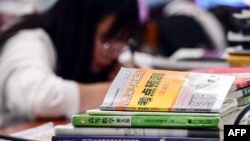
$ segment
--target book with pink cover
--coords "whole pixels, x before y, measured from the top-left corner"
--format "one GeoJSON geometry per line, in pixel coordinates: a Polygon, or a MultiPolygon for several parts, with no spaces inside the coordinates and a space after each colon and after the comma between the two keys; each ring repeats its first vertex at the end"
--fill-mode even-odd
{"type": "Polygon", "coordinates": [[[211,73],[218,74],[222,74],[231,75],[236,77],[234,81],[233,85],[230,89],[229,91],[235,91],[240,89],[245,88],[250,86],[250,67],[233,67],[229,68],[212,68],[198,69],[194,69],[189,71],[196,72],[211,73]]]}

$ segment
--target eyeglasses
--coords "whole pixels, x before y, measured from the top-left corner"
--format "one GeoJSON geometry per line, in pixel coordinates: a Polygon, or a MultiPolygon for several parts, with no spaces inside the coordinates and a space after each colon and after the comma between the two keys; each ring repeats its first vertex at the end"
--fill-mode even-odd
{"type": "Polygon", "coordinates": [[[115,51],[116,52],[120,52],[126,47],[130,46],[134,47],[136,43],[134,39],[130,38],[127,42],[123,42],[115,41],[111,42],[113,41],[108,42],[104,42],[103,44],[103,48],[110,51],[111,52],[115,51]]]}
{"type": "Polygon", "coordinates": [[[111,53],[112,52],[116,52],[120,53],[124,48],[128,46],[129,45],[125,42],[118,42],[112,41],[114,42],[111,41],[109,42],[107,42],[103,43],[103,48],[109,52],[111,53]]]}

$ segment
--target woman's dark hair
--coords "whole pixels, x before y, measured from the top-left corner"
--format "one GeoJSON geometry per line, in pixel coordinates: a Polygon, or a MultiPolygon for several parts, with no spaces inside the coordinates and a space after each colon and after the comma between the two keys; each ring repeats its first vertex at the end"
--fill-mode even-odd
{"type": "Polygon", "coordinates": [[[87,82],[104,81],[109,70],[107,69],[99,74],[91,74],[89,71],[93,49],[94,36],[97,25],[107,14],[116,14],[116,18],[114,24],[107,35],[110,38],[115,37],[119,31],[129,32],[131,37],[139,24],[138,10],[137,1],[135,0],[65,0],[58,0],[58,2],[49,10],[41,14],[35,14],[24,17],[20,22],[0,35],[0,44],[2,44],[11,36],[21,29],[28,29],[41,27],[50,35],[57,53],[57,69],[56,73],[66,79],[75,80],[81,82],[87,82]]]}

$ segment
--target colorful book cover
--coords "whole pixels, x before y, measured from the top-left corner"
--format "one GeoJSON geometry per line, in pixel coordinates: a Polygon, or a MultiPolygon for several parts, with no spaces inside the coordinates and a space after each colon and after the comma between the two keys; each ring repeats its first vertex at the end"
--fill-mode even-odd
{"type": "Polygon", "coordinates": [[[229,68],[213,68],[197,69],[189,70],[192,72],[210,73],[217,74],[222,74],[235,76],[235,79],[233,84],[229,91],[234,91],[250,86],[250,67],[231,67],[229,68]]]}
{"type": "Polygon", "coordinates": [[[184,137],[149,137],[131,136],[52,136],[52,141],[219,141],[219,138],[206,138],[184,137]]]}
{"type": "Polygon", "coordinates": [[[107,93],[103,102],[99,108],[102,110],[117,110],[140,111],[164,111],[171,112],[169,111],[188,112],[219,112],[222,105],[229,90],[232,85],[235,78],[234,76],[220,75],[216,74],[202,73],[179,71],[160,70],[152,69],[126,68],[122,67],[113,81],[107,93]]]}
{"type": "Polygon", "coordinates": [[[64,135],[65,136],[77,136],[81,135],[88,136],[132,136],[151,137],[196,137],[215,138],[219,138],[220,136],[220,130],[218,129],[191,129],[163,128],[139,128],[119,127],[75,127],[71,124],[66,124],[68,125],[56,125],[54,129],[55,129],[55,135],[58,136],[64,135]]]}
{"type": "Polygon", "coordinates": [[[218,128],[219,126],[219,118],[218,116],[214,116],[184,115],[157,115],[159,116],[151,115],[128,115],[124,116],[114,115],[90,115],[86,113],[85,114],[73,115],[72,118],[72,123],[74,126],[81,127],[146,127],[167,128],[218,128]]]}

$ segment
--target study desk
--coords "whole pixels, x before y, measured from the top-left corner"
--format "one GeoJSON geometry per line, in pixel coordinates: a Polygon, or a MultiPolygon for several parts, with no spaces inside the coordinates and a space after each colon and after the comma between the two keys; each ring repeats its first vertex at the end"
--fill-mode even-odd
{"type": "Polygon", "coordinates": [[[52,122],[55,124],[53,125],[66,124],[70,122],[70,119],[60,118],[62,119],[40,119],[35,121],[31,121],[26,123],[24,123],[17,125],[8,127],[0,130],[0,134],[4,134],[8,135],[16,132],[28,129],[41,125],[48,122],[52,122]]]}

